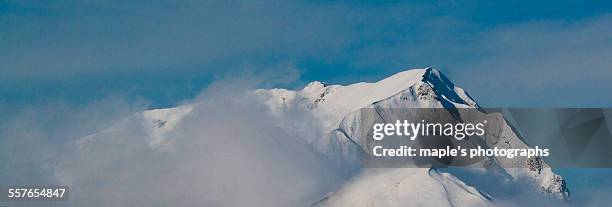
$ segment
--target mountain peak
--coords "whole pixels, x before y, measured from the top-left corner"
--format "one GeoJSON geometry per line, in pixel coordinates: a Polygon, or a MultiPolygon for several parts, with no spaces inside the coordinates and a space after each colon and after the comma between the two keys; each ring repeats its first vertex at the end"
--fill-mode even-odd
{"type": "MultiPolygon", "coordinates": [[[[469,96],[469,94],[462,89],[458,87],[443,74],[439,70],[432,68],[426,68],[424,73],[422,77],[422,81],[429,84],[433,89],[436,94],[443,97],[447,100],[454,103],[463,104],[479,108],[478,104],[469,96]]],[[[445,103],[443,100],[442,102],[444,105],[445,103]]]]}

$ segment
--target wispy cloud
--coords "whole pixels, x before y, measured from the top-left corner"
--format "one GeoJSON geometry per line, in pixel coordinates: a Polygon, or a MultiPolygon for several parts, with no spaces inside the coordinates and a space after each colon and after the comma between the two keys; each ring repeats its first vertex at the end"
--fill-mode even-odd
{"type": "Polygon", "coordinates": [[[465,87],[483,99],[485,103],[500,105],[506,104],[527,106],[531,105],[546,106],[609,106],[612,96],[605,96],[612,81],[612,49],[606,46],[612,44],[612,16],[605,15],[596,17],[572,21],[546,21],[507,25],[502,26],[475,36],[476,40],[467,46],[463,52],[473,57],[467,57],[468,60],[455,67],[462,67],[465,72],[456,72],[455,74],[465,87]]]}
{"type": "Polygon", "coordinates": [[[151,124],[139,112],[145,105],[131,104],[119,97],[93,103],[83,108],[60,104],[26,109],[15,118],[0,125],[0,154],[4,158],[0,166],[4,171],[0,172],[0,185],[32,184],[67,185],[71,188],[70,201],[60,205],[79,206],[165,206],[170,205],[193,206],[308,206],[335,188],[348,178],[346,168],[333,162],[315,150],[308,141],[323,135],[322,127],[306,111],[296,110],[282,116],[274,115],[248,91],[260,81],[269,82],[268,78],[281,79],[292,79],[290,74],[251,74],[246,76],[234,77],[216,82],[200,94],[197,99],[189,101],[193,104],[193,110],[165,135],[164,147],[152,147],[151,124]],[[100,133],[83,138],[94,131],[100,133]]]}

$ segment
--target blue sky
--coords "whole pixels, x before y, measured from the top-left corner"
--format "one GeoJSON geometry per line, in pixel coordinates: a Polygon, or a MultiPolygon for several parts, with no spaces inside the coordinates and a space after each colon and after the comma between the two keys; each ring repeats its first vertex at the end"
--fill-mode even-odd
{"type": "MultiPolygon", "coordinates": [[[[246,2],[210,1],[77,1],[28,1],[0,0],[0,118],[32,106],[37,107],[34,120],[44,124],[40,133],[53,137],[79,137],[100,129],[140,108],[132,108],[133,103],[145,102],[148,108],[169,107],[193,98],[211,83],[231,76],[262,77],[266,80],[260,87],[279,87],[298,88],[313,80],[344,84],[362,81],[375,81],[408,68],[436,67],[467,91],[483,106],[588,107],[612,107],[612,1],[543,1],[539,2],[491,1],[391,1],[386,3],[335,1],[282,1],[266,0],[246,2]],[[77,117],[68,119],[65,114],[77,117]]],[[[609,170],[590,173],[568,172],[571,189],[586,189],[598,185],[608,188],[611,181],[599,179],[610,176],[609,170]],[[585,178],[593,178],[587,182],[575,182],[585,178]]],[[[578,199],[588,197],[590,190],[575,191],[578,199]]],[[[30,133],[30,122],[24,122],[25,130],[30,133]]]]}
{"type": "Polygon", "coordinates": [[[1,0],[0,8],[0,106],[9,110],[25,106],[59,102],[80,105],[111,96],[121,96],[133,100],[146,100],[151,108],[171,106],[191,98],[213,81],[236,75],[255,75],[270,76],[262,87],[282,87],[297,88],[312,80],[344,84],[360,81],[374,81],[408,68],[436,67],[465,89],[484,106],[610,106],[612,80],[612,3],[608,1],[554,1],[535,3],[456,1],[393,1],[388,3],[331,1],[254,1],[250,2],[202,1],[93,1],[85,4],[80,1],[15,1],[1,0]]]}

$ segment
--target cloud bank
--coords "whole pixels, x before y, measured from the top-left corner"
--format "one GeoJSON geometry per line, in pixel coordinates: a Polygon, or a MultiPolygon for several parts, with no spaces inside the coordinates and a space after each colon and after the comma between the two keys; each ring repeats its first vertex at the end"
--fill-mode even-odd
{"type": "MultiPolygon", "coordinates": [[[[126,110],[135,106],[113,104],[119,100],[100,105],[93,104],[80,114],[62,118],[84,123],[65,126],[73,121],[44,126],[31,123],[49,123],[37,120],[48,114],[24,114],[23,118],[4,128],[2,151],[8,160],[0,166],[5,170],[0,177],[0,185],[23,184],[60,184],[70,186],[70,202],[57,204],[61,206],[160,206],[308,206],[339,186],[351,174],[343,166],[333,162],[312,148],[310,140],[323,135],[322,128],[305,112],[297,110],[284,115],[275,115],[245,89],[258,80],[232,79],[214,84],[197,98],[190,113],[164,137],[168,140],[163,147],[152,147],[151,142],[150,128],[142,114],[126,110]],[[102,124],[94,115],[112,109],[133,115],[117,120],[108,129],[86,137],[64,138],[69,135],[78,136],[88,129],[80,116],[86,116],[85,120],[102,124]]],[[[66,109],[67,114],[73,114],[80,110],[66,109]]],[[[50,112],[60,113],[55,107],[50,112]]]]}

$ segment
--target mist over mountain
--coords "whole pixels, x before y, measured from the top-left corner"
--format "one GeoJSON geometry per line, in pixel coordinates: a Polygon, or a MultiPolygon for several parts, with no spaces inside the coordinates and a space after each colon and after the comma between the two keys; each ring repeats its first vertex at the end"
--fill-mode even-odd
{"type": "MultiPolygon", "coordinates": [[[[371,205],[396,206],[407,204],[432,204],[446,206],[515,204],[527,201],[537,204],[564,204],[570,199],[565,180],[550,168],[539,169],[494,167],[469,169],[401,168],[378,169],[366,168],[361,164],[366,143],[355,127],[359,125],[359,109],[373,107],[478,108],[477,102],[437,70],[427,68],[404,71],[374,83],[363,82],[347,85],[332,85],[320,82],[311,82],[301,90],[271,89],[241,90],[237,81],[228,81],[206,91],[193,102],[172,108],[141,111],[123,119],[107,128],[65,144],[60,152],[52,155],[61,157],[46,165],[51,181],[71,186],[71,205],[79,206],[95,204],[101,206],[165,206],[169,205],[192,206],[208,205],[217,206],[363,206],[371,205]]],[[[515,147],[527,145],[507,126],[504,137],[515,147]]],[[[511,161],[500,159],[499,163],[511,161]]]]}

